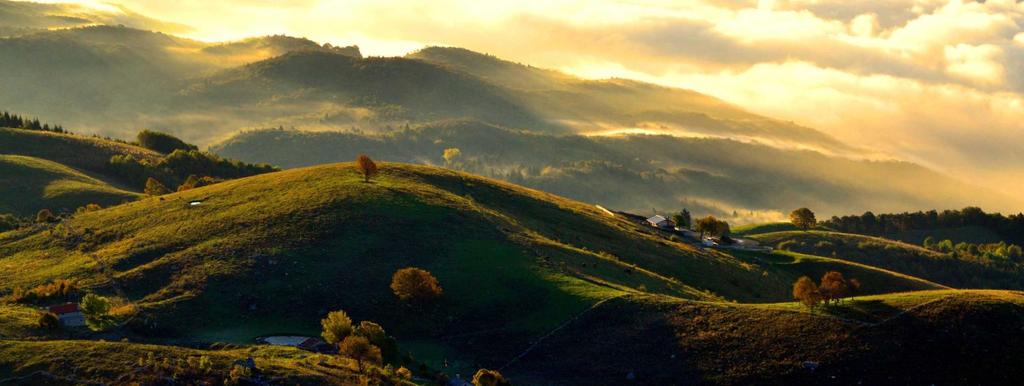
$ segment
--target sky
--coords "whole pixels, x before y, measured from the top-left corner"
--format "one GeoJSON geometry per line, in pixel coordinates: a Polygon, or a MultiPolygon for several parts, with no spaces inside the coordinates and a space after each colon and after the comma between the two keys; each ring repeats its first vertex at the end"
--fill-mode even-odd
{"type": "Polygon", "coordinates": [[[339,45],[358,44],[366,55],[398,56],[427,45],[459,46],[519,62],[556,69],[588,78],[623,77],[685,88],[716,96],[753,112],[819,129],[855,146],[915,162],[1015,195],[1024,187],[1024,29],[1024,5],[1010,0],[992,0],[984,2],[916,0],[705,0],[563,1],[541,0],[495,1],[461,0],[406,1],[388,0],[296,0],[292,1],[242,0],[84,0],[70,1],[116,11],[122,6],[145,16],[188,26],[170,32],[204,41],[222,41],[269,34],[287,34],[339,45]]]}

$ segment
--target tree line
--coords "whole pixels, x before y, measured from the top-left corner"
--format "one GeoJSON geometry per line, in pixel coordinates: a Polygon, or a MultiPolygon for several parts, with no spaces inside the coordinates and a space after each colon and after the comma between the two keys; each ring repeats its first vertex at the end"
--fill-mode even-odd
{"type": "Polygon", "coordinates": [[[983,227],[999,235],[1002,239],[1015,244],[1024,244],[1024,214],[1004,215],[1000,213],[987,213],[978,207],[967,207],[961,210],[944,210],[940,212],[935,210],[885,214],[876,215],[869,211],[861,215],[834,216],[821,225],[843,232],[877,235],[883,235],[913,230],[929,230],[955,228],[970,226],[983,227]]]}
{"type": "Polygon", "coordinates": [[[0,127],[15,128],[20,129],[55,132],[60,133],[66,133],[67,131],[60,125],[52,125],[42,122],[37,118],[31,119],[5,111],[0,114],[0,127]]]}

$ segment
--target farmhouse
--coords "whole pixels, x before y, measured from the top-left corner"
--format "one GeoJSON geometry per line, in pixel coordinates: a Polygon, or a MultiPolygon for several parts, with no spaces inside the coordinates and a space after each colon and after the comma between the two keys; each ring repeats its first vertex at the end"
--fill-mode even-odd
{"type": "Polygon", "coordinates": [[[673,229],[673,224],[666,218],[660,215],[656,215],[646,219],[646,222],[651,226],[659,228],[669,229],[673,229]]]}
{"type": "Polygon", "coordinates": [[[86,325],[84,316],[81,312],[77,303],[68,303],[68,304],[53,306],[49,307],[49,311],[57,316],[61,324],[62,325],[68,327],[78,327],[86,325]]]}

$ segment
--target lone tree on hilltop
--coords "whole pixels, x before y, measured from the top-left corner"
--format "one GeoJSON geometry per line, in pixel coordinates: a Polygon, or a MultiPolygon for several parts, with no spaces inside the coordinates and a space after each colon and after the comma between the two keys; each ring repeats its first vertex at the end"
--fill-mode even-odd
{"type": "Polygon", "coordinates": [[[802,276],[794,283],[793,290],[793,294],[794,298],[812,310],[816,306],[821,302],[822,296],[817,285],[807,276],[802,276]]]}
{"type": "Polygon", "coordinates": [[[501,374],[498,371],[480,368],[474,375],[472,379],[472,384],[475,386],[512,386],[512,384],[501,374]]]}
{"type": "Polygon", "coordinates": [[[446,148],[443,152],[443,156],[445,163],[447,167],[452,167],[457,159],[461,156],[461,149],[452,147],[454,148],[446,148]]]}
{"type": "Polygon", "coordinates": [[[378,172],[378,168],[375,162],[369,157],[365,155],[360,155],[356,161],[356,166],[359,171],[364,177],[364,182],[369,182],[371,177],[377,176],[378,172]]]}
{"type": "Polygon", "coordinates": [[[170,193],[169,189],[155,178],[149,177],[146,182],[145,185],[144,193],[151,196],[157,196],[166,194],[170,193]]]}
{"type": "Polygon", "coordinates": [[[364,372],[364,363],[381,364],[382,360],[381,352],[379,348],[371,344],[367,338],[359,336],[348,336],[343,340],[339,346],[339,353],[357,361],[357,365],[360,372],[364,372]]]}
{"type": "Polygon", "coordinates": [[[800,208],[795,210],[790,213],[790,219],[793,224],[797,227],[806,231],[815,226],[817,222],[814,213],[810,209],[806,208],[800,208]]]}
{"type": "Polygon", "coordinates": [[[321,335],[325,341],[331,344],[337,344],[353,333],[352,319],[342,310],[330,312],[325,319],[321,319],[322,331],[321,335]]]}
{"type": "Polygon", "coordinates": [[[406,267],[395,272],[390,286],[396,296],[405,301],[421,304],[432,301],[440,297],[444,293],[437,279],[428,271],[419,268],[411,267],[406,267]]]}

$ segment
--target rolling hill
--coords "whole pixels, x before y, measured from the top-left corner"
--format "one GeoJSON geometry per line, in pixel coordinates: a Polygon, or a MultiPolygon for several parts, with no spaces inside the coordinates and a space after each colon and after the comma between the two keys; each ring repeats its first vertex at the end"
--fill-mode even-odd
{"type": "MultiPolygon", "coordinates": [[[[498,367],[516,357],[543,335],[555,340],[589,326],[588,317],[623,307],[647,318],[667,320],[675,307],[710,307],[709,313],[729,312],[737,306],[722,301],[773,302],[789,300],[791,283],[801,275],[819,276],[827,270],[839,270],[862,281],[867,294],[946,288],[928,281],[869,266],[823,257],[794,254],[731,253],[698,248],[582,203],[492,180],[442,169],[388,163],[374,182],[364,183],[350,165],[325,165],[249,177],[73,216],[52,230],[27,228],[0,234],[0,292],[69,277],[88,289],[134,302],[140,311],[126,330],[149,341],[250,343],[258,335],[286,332],[316,335],[319,320],[328,310],[345,309],[356,319],[372,319],[384,325],[416,359],[435,367],[448,360],[453,369],[467,374],[479,366],[498,367]],[[420,266],[436,274],[445,290],[444,300],[434,308],[413,313],[392,297],[387,285],[392,272],[404,266],[420,266]]],[[[668,366],[668,374],[697,374],[710,383],[736,383],[746,379],[770,379],[764,369],[728,368],[738,374],[720,374],[695,363],[678,363],[651,357],[651,365],[668,366]]],[[[509,372],[528,378],[536,375],[569,385],[585,363],[568,361],[563,374],[551,374],[529,354],[509,372]]],[[[786,336],[779,362],[792,367],[796,356],[811,349],[786,336]]],[[[586,363],[613,361],[618,352],[603,353],[586,345],[586,363]]],[[[640,340],[629,328],[605,337],[608,342],[640,340]]],[[[602,379],[602,372],[594,372],[589,379],[602,379]]],[[[674,352],[690,350],[681,344],[674,352]]]]}
{"type": "Polygon", "coordinates": [[[287,168],[350,160],[363,153],[395,161],[445,166],[444,149],[457,148],[461,154],[447,165],[474,173],[505,180],[587,202],[648,214],[653,207],[665,212],[687,207],[699,215],[710,214],[735,222],[778,220],[795,207],[810,206],[822,213],[845,213],[871,208],[899,208],[940,207],[948,203],[988,202],[995,206],[1008,205],[1006,198],[987,193],[917,165],[893,161],[860,161],[808,151],[794,151],[724,139],[640,135],[612,137],[594,137],[527,132],[470,120],[435,122],[381,134],[354,132],[309,132],[293,130],[264,130],[243,132],[209,148],[213,153],[250,162],[266,162],[287,168]],[[925,192],[919,188],[926,184],[934,187],[925,192]]]}
{"type": "Polygon", "coordinates": [[[133,200],[139,197],[138,193],[122,190],[70,168],[57,163],[36,158],[20,156],[12,156],[0,154],[0,194],[3,198],[0,202],[0,213],[10,213],[25,216],[33,215],[43,207],[55,211],[72,211],[81,206],[94,203],[103,206],[107,206],[133,200]]]}
{"type": "Polygon", "coordinates": [[[826,231],[785,231],[759,234],[750,236],[763,243],[794,251],[836,258],[883,268],[926,279],[949,286],[960,288],[969,288],[1024,289],[1024,266],[1018,262],[959,258],[954,255],[942,253],[911,244],[878,237],[826,231]]]}

